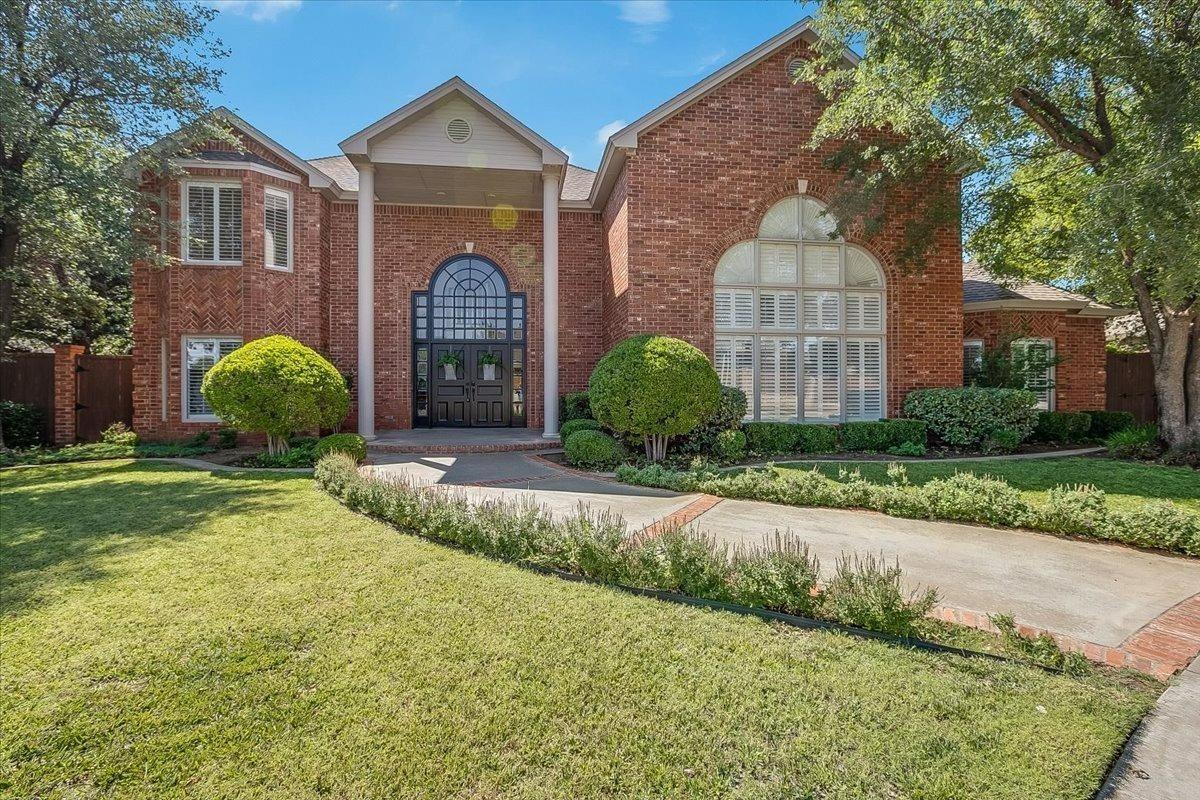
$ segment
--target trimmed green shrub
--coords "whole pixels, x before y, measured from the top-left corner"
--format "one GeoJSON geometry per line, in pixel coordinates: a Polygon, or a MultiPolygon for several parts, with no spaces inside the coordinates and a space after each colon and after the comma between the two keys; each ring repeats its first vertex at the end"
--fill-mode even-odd
{"type": "Polygon", "coordinates": [[[776,532],[774,537],[767,537],[762,546],[748,551],[736,550],[731,560],[732,578],[731,601],[744,605],[803,616],[813,616],[816,603],[814,592],[818,583],[820,565],[815,555],[810,555],[808,545],[792,536],[776,532]]]}
{"type": "Polygon", "coordinates": [[[233,449],[237,447],[238,439],[238,433],[237,429],[225,427],[217,430],[218,444],[218,449],[233,449]]]}
{"type": "Polygon", "coordinates": [[[1200,556],[1200,514],[1184,510],[1167,501],[1149,503],[1131,510],[1118,510],[1110,512],[1108,523],[1099,533],[1102,537],[1133,545],[1171,549],[1193,556],[1200,556]]]}
{"type": "Polygon", "coordinates": [[[927,447],[923,444],[919,444],[911,442],[903,442],[901,444],[888,448],[886,452],[891,455],[910,457],[920,457],[926,455],[927,447]]]}
{"type": "Polygon", "coordinates": [[[1036,395],[1028,390],[1020,389],[963,387],[922,389],[911,392],[905,397],[904,412],[907,417],[924,421],[930,433],[949,446],[963,448],[978,448],[997,429],[1011,430],[1023,442],[1032,431],[1036,418],[1036,395]]]}
{"type": "Polygon", "coordinates": [[[568,393],[560,397],[560,421],[564,423],[575,420],[593,418],[590,406],[588,391],[568,393]]]}
{"type": "Polygon", "coordinates": [[[101,442],[122,446],[128,446],[132,447],[138,443],[138,434],[129,429],[123,422],[117,421],[108,426],[101,434],[101,442]]]}
{"type": "Polygon", "coordinates": [[[939,518],[1016,527],[1020,527],[1030,521],[1031,510],[1019,491],[1000,479],[961,472],[947,478],[928,481],[921,489],[930,501],[934,514],[939,518]]]}
{"type": "Polygon", "coordinates": [[[592,419],[576,418],[567,421],[562,424],[559,431],[560,440],[564,442],[575,432],[583,430],[602,430],[602,426],[596,421],[592,419]]]}
{"type": "Polygon", "coordinates": [[[1132,426],[1118,431],[1107,438],[1105,443],[1110,455],[1117,458],[1147,460],[1156,458],[1160,452],[1158,427],[1152,424],[1132,426]]]}
{"type": "Polygon", "coordinates": [[[745,457],[747,446],[747,436],[740,430],[735,429],[721,431],[716,437],[711,453],[717,458],[723,461],[730,462],[738,461],[745,457]]]}
{"type": "Polygon", "coordinates": [[[45,431],[45,413],[40,407],[8,400],[0,400],[0,422],[2,426],[5,446],[12,449],[24,449],[36,446],[42,442],[45,431]]]}
{"type": "Polygon", "coordinates": [[[578,430],[565,441],[564,448],[567,461],[574,466],[589,468],[609,467],[618,464],[627,458],[628,454],[623,445],[610,435],[600,430],[578,430]]]}
{"type": "Polygon", "coordinates": [[[1082,485],[1077,487],[1059,486],[1050,489],[1045,503],[1039,510],[1036,524],[1039,529],[1063,534],[1091,536],[1100,534],[1108,522],[1108,511],[1104,492],[1088,485],[1082,485]]]}
{"type": "Polygon", "coordinates": [[[220,418],[236,429],[266,433],[268,440],[268,453],[286,452],[288,437],[299,431],[333,427],[343,420],[349,408],[349,395],[343,378],[332,365],[315,351],[286,336],[274,335],[249,342],[218,361],[205,375],[201,388],[202,394],[220,418]]]}
{"type": "Polygon", "coordinates": [[[339,433],[326,436],[315,443],[313,450],[316,460],[330,453],[338,452],[351,456],[357,463],[365,460],[367,452],[366,440],[357,433],[339,433]]]}
{"type": "Polygon", "coordinates": [[[792,453],[802,453],[815,454],[836,452],[838,448],[838,428],[833,425],[808,424],[775,422],[751,422],[743,425],[750,451],[762,455],[770,455],[792,453]]]}
{"type": "Polygon", "coordinates": [[[878,560],[870,554],[864,556],[846,555],[838,559],[835,573],[821,594],[820,607],[822,614],[857,627],[903,636],[915,635],[915,623],[931,611],[937,601],[937,593],[935,589],[917,590],[907,594],[900,584],[903,573],[897,562],[888,566],[882,556],[878,560]]]}
{"type": "Polygon", "coordinates": [[[847,451],[882,452],[903,445],[918,445],[923,449],[926,443],[927,431],[925,423],[920,420],[895,419],[889,420],[848,422],[840,425],[841,441],[841,449],[847,451]]]}
{"type": "Polygon", "coordinates": [[[678,441],[675,448],[679,453],[717,455],[717,440],[720,435],[729,431],[739,429],[747,413],[748,403],[745,393],[734,387],[722,386],[718,403],[711,415],[698,426],[678,441]]]}
{"type": "Polygon", "coordinates": [[[655,461],[663,459],[670,438],[690,432],[713,413],[719,401],[721,383],[709,360],[700,350],[681,340],[663,336],[637,335],[628,338],[616,346],[598,362],[589,380],[589,398],[593,416],[607,428],[620,433],[631,433],[643,437],[647,457],[655,461]]]}
{"type": "Polygon", "coordinates": [[[1021,433],[1013,428],[1001,427],[990,431],[983,441],[980,449],[987,454],[1005,454],[1015,452],[1019,447],[1022,441],[1021,433]]]}
{"type": "Polygon", "coordinates": [[[1089,437],[1094,440],[1103,441],[1114,433],[1132,427],[1136,424],[1136,419],[1132,413],[1121,411],[1092,410],[1083,412],[1089,416],[1091,420],[1089,428],[1089,437]]]}
{"type": "Polygon", "coordinates": [[[1043,411],[1037,414],[1033,435],[1034,440],[1053,443],[1073,444],[1087,441],[1093,418],[1085,412],[1043,411]]]}
{"type": "Polygon", "coordinates": [[[833,425],[811,424],[797,424],[797,442],[794,451],[805,454],[823,454],[838,452],[838,428],[833,425]]]}

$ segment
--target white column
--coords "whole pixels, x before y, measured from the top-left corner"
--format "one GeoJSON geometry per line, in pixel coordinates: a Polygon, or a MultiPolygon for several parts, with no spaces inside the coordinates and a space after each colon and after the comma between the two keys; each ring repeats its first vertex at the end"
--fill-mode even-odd
{"type": "Polygon", "coordinates": [[[358,433],[367,439],[375,439],[374,386],[374,173],[373,164],[358,165],[359,178],[357,219],[358,231],[358,368],[356,383],[358,402],[358,433]]]}
{"type": "Polygon", "coordinates": [[[543,378],[544,390],[544,437],[556,437],[558,432],[558,335],[559,329],[558,316],[558,233],[560,184],[558,172],[545,172],[543,176],[543,378]]]}

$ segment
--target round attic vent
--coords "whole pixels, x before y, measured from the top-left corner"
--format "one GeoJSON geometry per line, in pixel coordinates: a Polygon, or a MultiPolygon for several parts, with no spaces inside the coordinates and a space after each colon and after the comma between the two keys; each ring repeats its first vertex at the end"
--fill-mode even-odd
{"type": "Polygon", "coordinates": [[[471,138],[472,132],[471,126],[465,119],[459,118],[455,118],[448,122],[446,128],[446,134],[449,140],[456,143],[463,143],[467,141],[471,138]]]}
{"type": "Polygon", "coordinates": [[[797,74],[804,65],[804,60],[799,57],[791,58],[787,63],[786,70],[788,80],[795,83],[797,74]]]}

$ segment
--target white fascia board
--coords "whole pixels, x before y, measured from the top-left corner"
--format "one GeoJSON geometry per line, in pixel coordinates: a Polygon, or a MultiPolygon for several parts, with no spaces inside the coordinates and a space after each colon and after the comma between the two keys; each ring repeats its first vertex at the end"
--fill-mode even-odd
{"type": "Polygon", "coordinates": [[[996,310],[1003,310],[1082,311],[1088,307],[1090,301],[1082,300],[1057,300],[1013,299],[970,302],[963,303],[964,312],[978,312],[996,310]]]}
{"type": "Polygon", "coordinates": [[[563,151],[522,123],[458,76],[454,77],[342,141],[338,146],[347,155],[369,156],[369,140],[389,130],[453,93],[459,93],[494,119],[540,152],[544,165],[566,165],[567,157],[563,151]]]}
{"type": "Polygon", "coordinates": [[[209,161],[201,159],[173,159],[171,163],[184,168],[224,169],[252,171],[295,183],[300,183],[300,176],[295,174],[253,162],[235,161],[209,161]]]}

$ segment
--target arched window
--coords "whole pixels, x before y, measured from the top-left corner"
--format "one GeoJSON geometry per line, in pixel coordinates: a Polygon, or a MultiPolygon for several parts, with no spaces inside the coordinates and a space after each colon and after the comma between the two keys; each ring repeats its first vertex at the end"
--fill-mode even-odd
{"type": "Polygon", "coordinates": [[[885,417],[885,283],[882,268],[866,250],[831,236],[836,226],[822,203],[810,197],[796,196],[782,200],[764,214],[756,239],[736,243],[719,259],[714,278],[715,365],[723,383],[744,390],[749,400],[748,418],[766,421],[837,422],[847,420],[873,420],[885,417]]]}
{"type": "Polygon", "coordinates": [[[429,293],[415,293],[414,338],[420,340],[499,341],[522,339],[524,330],[524,295],[510,295],[506,279],[498,267],[489,260],[476,256],[465,255],[457,257],[444,264],[433,277],[429,293]]]}

